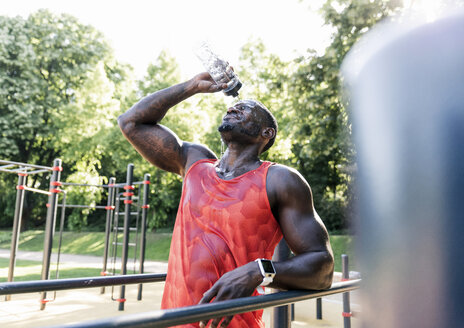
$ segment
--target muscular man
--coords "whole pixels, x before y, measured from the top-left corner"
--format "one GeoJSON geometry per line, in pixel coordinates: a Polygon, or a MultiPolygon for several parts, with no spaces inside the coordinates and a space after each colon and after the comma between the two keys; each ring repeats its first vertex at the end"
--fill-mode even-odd
{"type": "MultiPolygon", "coordinates": [[[[123,134],[142,156],[161,169],[179,174],[184,178],[182,195],[173,233],[165,288],[161,308],[172,308],[253,295],[257,294],[257,289],[263,282],[274,288],[285,289],[325,289],[331,286],[333,270],[333,256],[326,228],[315,211],[310,186],[298,172],[285,166],[261,161],[258,157],[273,144],[277,130],[277,125],[273,116],[261,103],[251,100],[240,101],[228,109],[218,130],[228,149],[220,160],[207,146],[180,140],[171,130],[159,123],[171,107],[198,93],[212,93],[224,89],[226,85],[216,85],[208,73],[202,73],[188,81],[156,92],[142,99],[117,119],[123,134]],[[264,279],[260,265],[270,263],[266,260],[259,263],[255,259],[271,259],[274,249],[283,236],[295,256],[285,261],[273,262],[275,274],[271,283],[269,278],[264,279]]],[[[264,327],[261,310],[229,317],[212,320],[211,327],[264,327]]],[[[205,321],[185,327],[205,327],[209,321],[205,321]]]]}

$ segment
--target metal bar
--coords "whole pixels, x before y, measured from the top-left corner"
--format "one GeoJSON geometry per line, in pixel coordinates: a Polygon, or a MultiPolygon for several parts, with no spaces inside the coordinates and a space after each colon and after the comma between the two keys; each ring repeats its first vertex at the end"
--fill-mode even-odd
{"type": "MultiPolygon", "coordinates": [[[[127,273],[128,247],[129,245],[130,232],[129,228],[132,197],[129,193],[124,202],[125,204],[124,228],[123,245],[121,259],[121,274],[124,275],[127,273]]],[[[126,187],[132,186],[134,165],[130,163],[127,168],[126,187]]],[[[125,285],[120,285],[120,293],[119,304],[118,311],[124,311],[125,293],[125,285]]],[[[130,192],[130,188],[125,191],[130,192]]]]}
{"type": "Polygon", "coordinates": [[[50,170],[46,169],[40,169],[38,170],[31,171],[27,171],[25,172],[29,175],[41,173],[50,172],[50,170]]]}
{"type": "Polygon", "coordinates": [[[23,186],[23,189],[27,191],[30,191],[38,193],[47,195],[51,195],[51,192],[44,190],[34,188],[26,187],[28,186],[23,186]]]}
{"type": "MultiPolygon", "coordinates": [[[[49,280],[50,262],[53,242],[53,238],[55,227],[57,210],[58,194],[56,193],[51,193],[48,198],[48,204],[45,229],[44,242],[43,256],[42,267],[41,280],[49,280]]],[[[53,169],[50,181],[50,189],[55,189],[54,183],[59,182],[60,178],[61,166],[61,159],[55,159],[53,165],[54,169],[53,169]]],[[[42,292],[40,298],[40,310],[44,310],[46,305],[46,292],[42,292]]]]}
{"type": "Polygon", "coordinates": [[[322,312],[322,300],[321,298],[317,298],[316,301],[316,316],[317,320],[322,320],[323,317],[322,312]]]}
{"type": "MultiPolygon", "coordinates": [[[[133,227],[130,227],[129,230],[132,231],[137,231],[137,228],[133,227]]],[[[124,227],[118,227],[117,230],[119,231],[123,231],[124,229],[124,227]]]]}
{"type": "Polygon", "coordinates": [[[72,186],[89,187],[105,188],[109,188],[113,187],[108,185],[90,184],[78,183],[62,182],[61,184],[64,186],[72,186]]]}
{"type": "Polygon", "coordinates": [[[159,274],[137,274],[133,275],[101,277],[100,276],[94,277],[75,278],[51,280],[40,280],[16,282],[0,283],[0,295],[29,293],[53,291],[87,288],[92,288],[106,286],[125,284],[137,284],[141,282],[147,283],[150,282],[160,282],[165,281],[166,275],[165,273],[159,274]]]}
{"type": "Polygon", "coordinates": [[[50,171],[46,169],[42,169],[33,171],[28,171],[27,168],[23,168],[7,169],[7,167],[10,167],[14,165],[8,165],[0,167],[0,172],[13,173],[15,174],[20,173],[25,173],[28,175],[30,175],[40,173],[48,172],[50,171]]]}
{"type": "MultiPolygon", "coordinates": [[[[9,169],[5,169],[0,167],[0,172],[11,173],[17,174],[18,173],[18,171],[9,169]]],[[[19,172],[20,173],[25,173],[25,171],[20,171],[22,172],[19,172]]]]}
{"type": "MultiPolygon", "coordinates": [[[[351,328],[351,320],[350,299],[350,294],[349,292],[345,292],[344,294],[343,292],[343,314],[344,328],[351,328]]],[[[342,259],[342,280],[345,281],[349,280],[349,272],[348,259],[348,255],[344,254],[341,255],[342,259]]]]}
{"type": "MultiPolygon", "coordinates": [[[[84,208],[101,209],[106,209],[106,206],[100,205],[82,205],[70,204],[66,204],[65,207],[68,208],[84,208]]],[[[63,205],[62,204],[58,204],[58,207],[63,207],[63,205]]]]}
{"type": "Polygon", "coordinates": [[[10,161],[0,160],[0,164],[11,164],[16,165],[22,167],[27,167],[39,169],[43,169],[48,171],[52,171],[53,169],[54,168],[43,166],[30,164],[18,162],[10,161]]]}
{"type": "MultiPolygon", "coordinates": [[[[11,242],[10,251],[9,267],[8,272],[8,282],[12,282],[14,277],[14,272],[16,260],[16,256],[18,245],[22,215],[24,199],[24,190],[18,187],[24,185],[26,181],[26,177],[22,175],[18,175],[18,185],[16,197],[15,209],[11,242]]],[[[5,302],[11,300],[11,296],[6,294],[5,298],[5,302]]]]}
{"type": "Polygon", "coordinates": [[[57,258],[56,269],[55,279],[58,279],[59,275],[59,267],[61,252],[62,241],[62,237],[64,229],[65,216],[66,206],[66,192],[64,192],[63,195],[61,210],[60,227],[59,237],[57,258]]]}
{"type": "MultiPolygon", "coordinates": [[[[103,258],[102,274],[105,275],[107,271],[107,264],[109,248],[109,243],[111,228],[111,221],[113,216],[114,210],[114,202],[115,188],[112,186],[115,184],[116,178],[112,176],[109,180],[109,185],[112,185],[108,189],[108,196],[107,203],[108,209],[106,214],[105,235],[104,251],[103,258]]],[[[105,293],[105,287],[101,287],[101,294],[105,293]]]]}
{"type": "MultiPolygon", "coordinates": [[[[290,306],[284,305],[273,309],[272,322],[272,327],[277,328],[286,328],[291,327],[291,319],[290,306]]],[[[275,249],[273,260],[278,261],[284,261],[290,258],[290,250],[287,244],[283,238],[275,249]]]]}
{"type": "Polygon", "coordinates": [[[6,165],[0,166],[0,169],[7,169],[7,168],[15,166],[14,164],[8,164],[10,165],[6,165]]]}
{"type": "Polygon", "coordinates": [[[138,328],[152,327],[156,328],[169,327],[196,322],[210,318],[223,317],[257,310],[270,307],[275,307],[315,298],[339,293],[352,290],[359,288],[360,280],[354,280],[352,281],[336,283],[330,289],[322,291],[308,291],[298,290],[288,291],[258,296],[254,296],[211,303],[191,306],[174,309],[154,311],[136,314],[118,316],[117,318],[111,317],[109,318],[66,325],[63,327],[73,328],[77,327],[84,328],[116,327],[121,328],[125,327],[138,328]]]}
{"type": "MultiPolygon", "coordinates": [[[[140,261],[139,269],[139,273],[142,274],[144,273],[144,265],[146,246],[146,240],[147,220],[148,206],[149,198],[150,174],[145,174],[144,176],[142,211],[142,222],[141,227],[140,246],[140,250],[139,263],[140,261]]],[[[142,295],[143,285],[139,283],[138,290],[137,300],[142,300],[142,295]]]]}

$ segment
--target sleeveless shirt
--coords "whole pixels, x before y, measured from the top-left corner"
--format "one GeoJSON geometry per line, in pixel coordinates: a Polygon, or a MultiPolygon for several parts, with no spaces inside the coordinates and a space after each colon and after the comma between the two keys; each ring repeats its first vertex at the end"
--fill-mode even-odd
{"type": "MultiPolygon", "coordinates": [[[[204,159],[196,162],[190,167],[185,176],[181,198],[172,237],[166,282],[161,307],[165,309],[194,305],[198,304],[203,295],[223,274],[258,258],[272,258],[275,247],[282,238],[282,232],[272,213],[266,191],[266,178],[271,162],[264,162],[256,169],[230,180],[224,180],[218,177],[215,169],[219,161],[212,159],[204,159]]],[[[262,318],[262,310],[253,312],[235,315],[229,326],[233,328],[256,327],[265,327],[262,318]]],[[[197,323],[179,326],[180,327],[199,327],[197,323]]]]}

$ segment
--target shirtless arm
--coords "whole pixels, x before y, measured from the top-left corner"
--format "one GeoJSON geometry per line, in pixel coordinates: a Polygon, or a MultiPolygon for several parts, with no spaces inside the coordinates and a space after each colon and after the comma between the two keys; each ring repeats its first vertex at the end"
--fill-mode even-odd
{"type": "Polygon", "coordinates": [[[176,134],[166,127],[159,123],[166,114],[169,109],[184,100],[198,93],[213,93],[221,90],[227,85],[217,85],[211,78],[209,74],[205,72],[197,75],[190,80],[156,92],[142,99],[126,112],[118,118],[118,123],[124,136],[144,158],[161,169],[181,175],[185,174],[187,168],[197,160],[205,158],[215,158],[215,155],[207,148],[201,145],[185,142],[179,139],[176,134]]]}
{"type": "Polygon", "coordinates": [[[268,178],[268,195],[273,208],[273,212],[278,220],[285,240],[295,256],[285,261],[275,263],[276,275],[271,287],[282,289],[325,289],[331,287],[333,272],[333,255],[327,230],[314,208],[312,194],[310,186],[298,172],[283,166],[277,165],[271,169],[268,178]]]}

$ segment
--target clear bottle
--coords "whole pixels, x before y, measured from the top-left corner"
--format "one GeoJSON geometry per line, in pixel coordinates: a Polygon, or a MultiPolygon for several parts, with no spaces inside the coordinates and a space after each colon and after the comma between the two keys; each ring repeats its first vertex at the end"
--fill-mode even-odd
{"type": "Polygon", "coordinates": [[[210,46],[207,42],[203,42],[194,49],[195,54],[200,60],[205,68],[211,76],[214,81],[218,84],[227,83],[227,87],[222,91],[228,96],[238,97],[238,91],[242,86],[242,84],[238,77],[228,63],[218,55],[212,51],[210,46]]]}

